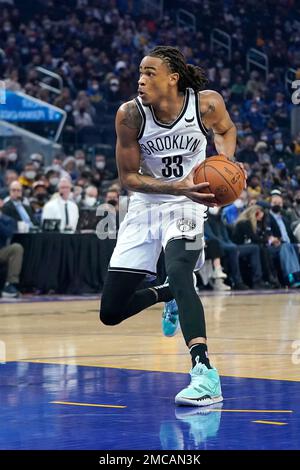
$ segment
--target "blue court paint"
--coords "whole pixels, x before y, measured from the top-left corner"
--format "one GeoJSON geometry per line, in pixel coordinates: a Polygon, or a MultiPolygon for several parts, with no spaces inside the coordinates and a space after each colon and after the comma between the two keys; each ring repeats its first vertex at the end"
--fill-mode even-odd
{"type": "Polygon", "coordinates": [[[224,398],[223,410],[283,410],[278,412],[219,412],[209,408],[175,407],[173,400],[175,394],[188,383],[188,375],[182,374],[64,365],[13,362],[0,365],[0,412],[2,424],[0,428],[0,449],[163,449],[167,450],[182,449],[300,449],[300,382],[223,377],[222,382],[224,398]],[[53,404],[52,401],[73,402],[119,406],[127,408],[103,408],[53,404]],[[285,426],[254,423],[254,420],[284,422],[285,426]],[[294,413],[284,413],[285,409],[294,413]]]}

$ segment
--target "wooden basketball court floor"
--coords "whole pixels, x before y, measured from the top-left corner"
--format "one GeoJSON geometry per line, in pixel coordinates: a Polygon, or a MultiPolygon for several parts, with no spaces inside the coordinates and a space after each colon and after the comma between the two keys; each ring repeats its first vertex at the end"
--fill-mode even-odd
{"type": "Polygon", "coordinates": [[[115,327],[104,326],[98,321],[99,299],[95,298],[25,298],[15,301],[0,301],[0,411],[3,424],[0,428],[0,449],[207,449],[300,449],[300,293],[282,291],[256,292],[252,291],[244,294],[221,294],[203,293],[202,298],[205,308],[211,362],[220,370],[224,401],[213,408],[176,407],[173,401],[175,394],[189,382],[190,359],[180,332],[173,338],[164,338],[160,328],[162,304],[157,305],[115,327]]]}

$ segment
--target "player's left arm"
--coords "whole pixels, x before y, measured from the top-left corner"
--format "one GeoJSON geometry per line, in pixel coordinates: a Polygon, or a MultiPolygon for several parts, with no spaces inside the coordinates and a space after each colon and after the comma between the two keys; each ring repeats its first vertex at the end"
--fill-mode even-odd
{"type": "Polygon", "coordinates": [[[205,127],[212,130],[214,135],[214,142],[218,153],[223,154],[228,158],[233,159],[236,147],[236,138],[237,134],[236,127],[230,117],[225,105],[223,97],[218,92],[211,90],[206,90],[199,93],[199,100],[201,117],[205,127]]]}
{"type": "MultiPolygon", "coordinates": [[[[214,136],[214,140],[215,146],[219,154],[223,154],[230,159],[234,159],[234,155],[236,147],[237,134],[236,127],[230,117],[225,105],[223,97],[218,92],[211,90],[206,90],[199,92],[200,102],[200,111],[203,124],[209,129],[212,129],[214,136]]],[[[242,163],[237,162],[244,172],[245,180],[247,179],[247,174],[242,163]]],[[[246,180],[245,182],[245,188],[246,186],[246,180]]]]}

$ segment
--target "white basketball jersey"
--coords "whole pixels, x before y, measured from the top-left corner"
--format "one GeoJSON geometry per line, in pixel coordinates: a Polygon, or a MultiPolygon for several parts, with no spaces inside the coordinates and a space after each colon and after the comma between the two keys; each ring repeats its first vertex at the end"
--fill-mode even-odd
{"type": "MultiPolygon", "coordinates": [[[[135,98],[135,102],[142,117],[142,125],[138,136],[141,152],[141,159],[140,174],[151,176],[158,180],[165,181],[179,181],[185,178],[192,170],[195,166],[199,164],[205,159],[207,130],[203,124],[201,119],[198,101],[198,94],[194,92],[191,88],[187,88],[182,109],[176,120],[170,124],[161,123],[156,117],[152,106],[144,106],[141,101],[140,97],[135,98]]],[[[186,196],[177,196],[165,194],[148,194],[135,192],[131,199],[135,201],[154,202],[161,203],[166,202],[186,200],[186,196]]]]}

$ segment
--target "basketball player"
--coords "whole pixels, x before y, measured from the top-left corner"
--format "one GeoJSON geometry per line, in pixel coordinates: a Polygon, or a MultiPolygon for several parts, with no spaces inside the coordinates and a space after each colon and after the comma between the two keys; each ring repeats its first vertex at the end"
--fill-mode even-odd
{"type": "Polygon", "coordinates": [[[208,187],[209,183],[194,184],[193,175],[196,167],[205,159],[206,139],[209,128],[213,133],[217,152],[233,159],[236,143],[236,129],[228,114],[222,96],[214,91],[204,90],[207,80],[201,68],[186,64],[184,56],[176,48],[159,46],[155,48],[141,61],[138,85],[138,97],[122,105],[117,112],[116,121],[117,142],[116,153],[120,181],[124,187],[133,192],[126,216],[120,227],[117,243],[111,259],[103,290],[100,317],[104,325],[115,325],[158,302],[169,302],[174,299],[185,341],[192,357],[191,384],[176,395],[175,403],[181,405],[205,406],[223,401],[218,371],[211,366],[207,352],[204,310],[193,284],[193,271],[198,259],[203,259],[204,244],[203,239],[203,227],[207,206],[215,206],[214,194],[203,193],[203,189],[208,187]],[[163,246],[168,284],[144,289],[137,288],[146,275],[156,273],[156,263],[163,246]]]}

